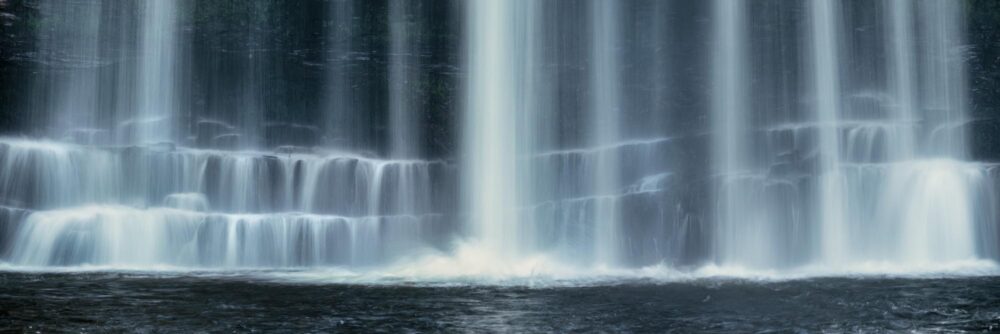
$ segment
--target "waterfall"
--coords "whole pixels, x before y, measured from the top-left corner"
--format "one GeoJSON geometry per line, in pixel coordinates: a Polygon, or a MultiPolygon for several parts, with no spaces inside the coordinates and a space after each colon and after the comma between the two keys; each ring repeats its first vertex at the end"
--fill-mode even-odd
{"type": "Polygon", "coordinates": [[[817,197],[819,204],[818,217],[821,227],[821,247],[820,252],[824,258],[835,263],[844,255],[846,240],[844,211],[848,208],[844,205],[844,181],[841,174],[839,127],[840,99],[841,94],[838,55],[838,21],[840,17],[838,3],[828,1],[816,0],[810,2],[810,8],[813,72],[815,100],[816,125],[819,133],[818,153],[819,193],[817,197]]]}
{"type": "Polygon", "coordinates": [[[37,118],[49,123],[53,132],[46,134],[56,138],[69,138],[89,143],[102,132],[99,116],[100,103],[99,98],[100,83],[98,70],[101,65],[99,36],[102,28],[101,14],[103,2],[99,1],[88,2],[78,1],[69,2],[48,2],[41,4],[39,11],[41,16],[54,22],[47,29],[39,31],[39,43],[38,50],[45,59],[64,71],[52,71],[36,78],[34,108],[33,113],[38,114],[37,118]]]}
{"type": "Polygon", "coordinates": [[[442,222],[440,203],[432,203],[429,198],[403,198],[385,195],[398,193],[403,189],[425,189],[448,181],[440,178],[449,167],[442,162],[375,160],[357,156],[334,154],[294,154],[278,158],[246,152],[239,154],[218,151],[97,148],[51,143],[8,141],[0,143],[0,189],[5,195],[0,206],[24,208],[35,211],[11,246],[14,251],[8,259],[24,265],[50,265],[63,264],[210,266],[223,260],[198,257],[205,252],[216,252],[220,242],[237,248],[225,251],[234,260],[220,263],[232,267],[285,266],[298,265],[295,255],[304,252],[314,255],[317,265],[354,254],[350,264],[369,265],[386,261],[424,243],[426,232],[442,222]],[[272,247],[283,247],[282,254],[246,253],[259,242],[274,243],[272,247]],[[190,254],[173,254],[169,249],[200,245],[190,254]],[[136,259],[119,253],[130,252],[150,252],[136,259]],[[140,249],[142,244],[161,245],[161,249],[140,249]],[[124,235],[146,238],[131,244],[124,235]],[[58,242],[67,239],[77,240],[70,245],[58,242]],[[283,262],[272,262],[272,256],[280,256],[283,262]],[[66,247],[81,251],[65,254],[66,247]]]}
{"type": "MultiPolygon", "coordinates": [[[[919,150],[918,160],[905,161],[892,168],[888,189],[883,195],[887,202],[903,206],[895,208],[902,240],[891,253],[897,261],[912,263],[941,262],[975,258],[977,254],[974,237],[977,233],[975,211],[989,209],[990,205],[977,209],[975,196],[985,185],[981,168],[962,160],[967,159],[965,133],[960,124],[968,119],[965,100],[966,82],[963,61],[956,58],[963,41],[961,5],[955,2],[933,1],[910,3],[894,1],[890,5],[892,27],[894,75],[894,87],[898,117],[906,119],[920,119],[924,129],[922,135],[926,140],[919,150]],[[914,32],[915,20],[918,16],[924,24],[919,31],[914,32]],[[920,39],[923,50],[919,52],[914,42],[915,36],[920,39]],[[923,61],[916,65],[912,55],[920,55],[923,61]],[[917,97],[919,87],[919,95],[926,99],[921,103],[917,97]]],[[[893,150],[908,154],[909,147],[899,146],[893,150]]],[[[899,142],[906,143],[911,139],[903,138],[899,142]]]]}
{"type": "Polygon", "coordinates": [[[981,106],[968,72],[979,48],[966,32],[967,3],[956,0],[803,1],[509,0],[432,1],[428,0],[263,2],[237,7],[202,1],[82,1],[40,2],[37,22],[17,29],[34,32],[35,44],[14,46],[28,60],[8,74],[24,82],[25,102],[0,111],[0,119],[13,130],[0,136],[0,262],[14,266],[265,270],[336,268],[390,275],[554,276],[569,275],[831,274],[935,271],[970,263],[994,265],[1000,257],[998,165],[969,147],[980,129],[981,106]]]}
{"type": "Polygon", "coordinates": [[[235,123],[238,127],[237,138],[234,147],[241,149],[252,149],[259,148],[263,143],[261,138],[264,127],[266,102],[263,98],[266,91],[264,73],[269,55],[268,44],[263,41],[262,31],[266,24],[266,19],[268,3],[253,3],[248,6],[245,19],[246,23],[242,28],[242,36],[246,41],[248,49],[244,59],[240,63],[240,75],[238,85],[238,96],[235,106],[235,123]]]}
{"type": "Polygon", "coordinates": [[[721,184],[718,188],[717,218],[718,222],[717,235],[718,261],[723,264],[730,263],[774,263],[774,248],[767,216],[759,216],[765,211],[755,192],[759,178],[752,174],[750,156],[751,148],[747,124],[751,108],[746,93],[747,87],[745,61],[747,56],[745,42],[745,3],[741,1],[717,0],[713,2],[713,35],[717,52],[713,58],[712,127],[717,136],[713,136],[713,163],[717,168],[721,184]]]}
{"type": "Polygon", "coordinates": [[[360,125],[352,111],[359,107],[355,102],[354,94],[352,94],[352,78],[351,65],[353,45],[351,35],[355,31],[353,19],[354,8],[351,0],[331,1],[328,11],[331,22],[327,23],[324,30],[326,37],[325,58],[327,65],[331,68],[326,71],[326,92],[324,96],[324,129],[327,133],[326,143],[331,146],[346,149],[353,149],[362,145],[360,138],[362,131],[355,128],[360,125]]]}
{"type": "MultiPolygon", "coordinates": [[[[618,2],[611,0],[596,0],[591,2],[592,28],[590,81],[591,87],[591,112],[590,126],[591,136],[588,144],[595,146],[612,145],[620,140],[620,129],[621,97],[618,91],[621,85],[617,42],[619,34],[619,13],[618,2]]],[[[619,206],[617,196],[620,190],[620,172],[618,151],[613,150],[605,150],[598,153],[593,170],[594,174],[593,179],[595,195],[600,197],[596,200],[594,217],[595,221],[595,258],[599,263],[611,265],[616,264],[620,222],[619,206]]]]}
{"type": "Polygon", "coordinates": [[[483,1],[471,1],[468,5],[468,81],[466,85],[466,113],[464,123],[463,153],[465,157],[463,176],[463,190],[473,235],[480,240],[484,248],[503,258],[508,258],[516,252],[520,222],[517,212],[519,189],[517,169],[518,154],[516,140],[521,134],[517,126],[517,64],[508,56],[522,54],[514,28],[524,26],[523,17],[518,16],[520,7],[525,5],[524,1],[483,1]]]}
{"type": "Polygon", "coordinates": [[[962,4],[951,1],[922,1],[917,3],[922,34],[919,48],[921,85],[920,91],[924,107],[925,129],[930,142],[929,153],[938,156],[962,159],[966,158],[967,139],[961,124],[967,120],[967,81],[961,47],[965,37],[962,4]]]}
{"type": "Polygon", "coordinates": [[[415,122],[419,119],[418,109],[414,107],[417,100],[412,97],[418,78],[414,77],[413,67],[419,66],[414,61],[418,59],[413,44],[413,33],[418,29],[416,24],[411,20],[413,1],[396,0],[389,3],[390,57],[388,80],[389,80],[389,113],[391,133],[390,155],[395,157],[406,158],[417,156],[420,145],[420,137],[416,132],[419,128],[415,122]]]}
{"type": "MultiPolygon", "coordinates": [[[[916,94],[914,57],[913,4],[909,1],[891,1],[889,8],[891,26],[888,30],[892,33],[889,37],[890,41],[891,59],[893,66],[890,70],[889,80],[891,84],[895,101],[892,115],[895,122],[901,124],[917,123],[916,100],[916,94]]],[[[898,154],[897,159],[913,158],[915,151],[915,140],[914,131],[908,130],[903,134],[897,137],[892,152],[898,154]]],[[[908,129],[911,127],[903,125],[908,129]]]]}
{"type": "Polygon", "coordinates": [[[175,66],[180,62],[177,48],[178,40],[177,3],[173,1],[158,1],[152,0],[144,2],[141,41],[141,59],[139,67],[139,85],[137,113],[132,122],[136,123],[133,129],[137,143],[147,143],[170,142],[174,140],[173,130],[178,106],[178,98],[175,66]]]}
{"type": "Polygon", "coordinates": [[[887,27],[884,43],[887,62],[883,72],[887,79],[883,116],[874,120],[860,112],[866,110],[856,102],[844,103],[846,97],[857,96],[860,84],[841,85],[845,71],[839,66],[840,42],[844,37],[838,23],[844,21],[840,14],[842,3],[817,1],[811,4],[814,73],[817,117],[819,129],[819,193],[816,199],[822,225],[816,238],[822,242],[818,261],[835,266],[849,266],[859,263],[885,261],[922,265],[975,258],[975,195],[988,185],[981,182],[985,170],[960,160],[965,157],[962,130],[956,125],[966,118],[963,103],[953,98],[965,89],[963,70],[952,57],[962,36],[958,31],[957,4],[942,1],[912,2],[887,1],[884,19],[887,27]],[[923,22],[927,28],[914,32],[915,17],[928,16],[923,22]],[[916,101],[917,87],[933,87],[934,91],[923,91],[924,102],[916,101]],[[917,52],[916,38],[920,38],[923,51],[917,52]],[[885,154],[871,154],[876,146],[885,154]],[[917,55],[924,60],[915,64],[913,55],[917,55]]]}
{"type": "Polygon", "coordinates": [[[86,144],[145,144],[175,141],[176,113],[180,106],[177,76],[178,68],[182,62],[178,48],[178,6],[177,2],[141,1],[131,5],[101,1],[87,2],[72,1],[60,4],[46,4],[41,7],[42,16],[59,23],[39,33],[40,51],[64,70],[50,71],[38,83],[36,112],[45,112],[41,119],[50,119],[51,137],[86,144]],[[137,18],[129,17],[134,13],[139,13],[137,18]]]}

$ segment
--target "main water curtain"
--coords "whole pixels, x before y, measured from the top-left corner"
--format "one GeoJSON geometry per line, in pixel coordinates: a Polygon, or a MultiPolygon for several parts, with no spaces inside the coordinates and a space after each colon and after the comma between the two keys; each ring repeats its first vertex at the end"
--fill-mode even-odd
{"type": "Polygon", "coordinates": [[[682,269],[706,266],[774,270],[815,267],[833,271],[934,269],[1000,258],[995,167],[970,151],[972,93],[968,79],[967,0],[756,0],[360,1],[260,1],[238,6],[201,0],[124,2],[101,0],[40,3],[30,71],[24,71],[24,97],[13,112],[26,116],[0,145],[0,261],[19,266],[72,266],[212,268],[382,267],[431,256],[460,257],[471,251],[495,267],[516,267],[542,259],[574,268],[628,268],[659,265],[682,269]]]}

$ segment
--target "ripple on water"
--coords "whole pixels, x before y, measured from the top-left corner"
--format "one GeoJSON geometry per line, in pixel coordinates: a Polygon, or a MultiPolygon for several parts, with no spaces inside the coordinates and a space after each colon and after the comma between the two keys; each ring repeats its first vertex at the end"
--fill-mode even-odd
{"type": "Polygon", "coordinates": [[[818,278],[776,281],[705,279],[681,282],[622,281],[609,285],[553,286],[548,287],[481,285],[428,286],[367,284],[302,284],[255,278],[251,275],[210,275],[119,273],[42,273],[0,272],[0,329],[55,331],[111,331],[115,330],[220,331],[279,330],[302,331],[332,330],[507,331],[662,331],[666,330],[731,332],[779,330],[795,331],[948,330],[988,330],[1000,327],[1000,277],[928,278],[818,278]]]}

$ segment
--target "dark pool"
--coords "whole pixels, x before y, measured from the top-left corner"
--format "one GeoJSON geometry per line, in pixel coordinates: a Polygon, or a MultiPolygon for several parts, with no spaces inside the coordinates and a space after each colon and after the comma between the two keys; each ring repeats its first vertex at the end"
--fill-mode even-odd
{"type": "Polygon", "coordinates": [[[349,331],[418,332],[488,331],[541,332],[553,331],[706,332],[917,330],[1000,331],[1000,277],[932,279],[861,278],[829,278],[774,282],[708,279],[679,283],[627,281],[601,286],[555,287],[544,288],[485,286],[454,286],[306,284],[262,280],[249,276],[158,275],[126,273],[28,273],[0,272],[0,329],[19,331],[75,331],[97,332],[118,331],[212,332],[285,331],[296,332],[349,331]]]}

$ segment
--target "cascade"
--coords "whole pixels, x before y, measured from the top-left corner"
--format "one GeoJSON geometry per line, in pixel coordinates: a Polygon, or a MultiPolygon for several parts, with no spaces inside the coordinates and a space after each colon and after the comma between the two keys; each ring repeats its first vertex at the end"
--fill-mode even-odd
{"type": "Polygon", "coordinates": [[[176,39],[178,34],[177,1],[145,1],[143,8],[143,23],[141,37],[141,55],[138,73],[139,91],[137,95],[138,103],[136,115],[129,121],[137,124],[130,131],[134,131],[135,143],[157,143],[174,141],[173,131],[178,105],[178,93],[175,67],[180,63],[176,39]]]}
{"type": "Polygon", "coordinates": [[[51,71],[35,78],[35,97],[32,104],[33,112],[52,130],[47,135],[57,138],[69,138],[87,142],[92,141],[102,133],[99,115],[100,102],[99,97],[99,69],[102,64],[100,56],[100,41],[102,1],[85,2],[81,1],[47,2],[42,4],[39,10],[41,16],[54,21],[49,28],[38,33],[38,52],[63,71],[51,71]]]}
{"type": "Polygon", "coordinates": [[[924,114],[924,132],[928,139],[928,154],[935,156],[966,159],[967,137],[961,124],[968,121],[968,91],[965,65],[961,50],[965,36],[962,4],[948,1],[923,1],[916,3],[918,11],[917,18],[926,24],[921,25],[917,55],[919,59],[920,91],[924,114]]]}
{"type": "Polygon", "coordinates": [[[561,274],[798,273],[906,272],[994,262],[1000,257],[997,165],[969,151],[976,105],[968,71],[970,61],[964,4],[957,0],[808,1],[474,0],[461,2],[329,0],[291,4],[262,1],[235,9],[201,1],[73,1],[39,3],[30,70],[12,72],[25,77],[26,102],[0,111],[31,115],[0,138],[0,263],[21,267],[77,267],[195,270],[341,268],[385,274],[503,276],[561,274]]]}
{"type": "MultiPolygon", "coordinates": [[[[890,69],[889,80],[894,97],[894,103],[892,115],[894,122],[901,124],[911,124],[917,122],[915,87],[914,81],[915,77],[914,56],[913,7],[912,2],[904,1],[892,1],[889,5],[890,21],[891,27],[887,30],[891,31],[890,40],[891,60],[893,65],[890,69]]],[[[910,130],[901,135],[893,137],[892,152],[898,154],[897,159],[913,158],[915,152],[915,131],[910,130]]]]}
{"type": "MultiPolygon", "coordinates": [[[[419,21],[415,17],[416,2],[411,1],[397,0],[389,2],[390,58],[388,68],[389,92],[389,119],[390,133],[389,156],[399,159],[414,159],[422,157],[421,148],[422,139],[419,121],[422,114],[416,96],[416,86],[420,79],[415,68],[419,67],[419,51],[414,47],[415,39],[419,31],[419,21]]],[[[392,196],[394,201],[400,205],[403,212],[410,213],[420,209],[420,204],[432,195],[425,168],[404,168],[400,175],[405,180],[392,196]]]]}
{"type": "Polygon", "coordinates": [[[713,163],[717,169],[721,184],[718,189],[717,217],[718,221],[717,234],[718,262],[722,264],[774,263],[775,250],[770,236],[774,234],[759,200],[760,177],[753,172],[749,155],[751,139],[747,127],[749,108],[746,75],[745,17],[746,13],[745,3],[741,1],[715,0],[713,4],[714,35],[716,52],[713,61],[712,124],[714,132],[719,135],[713,136],[713,163]]]}
{"type": "Polygon", "coordinates": [[[838,53],[839,5],[834,2],[817,0],[810,2],[810,11],[812,50],[812,59],[815,101],[814,110],[816,114],[815,119],[818,129],[818,171],[819,175],[818,194],[819,207],[817,219],[821,227],[820,253],[824,259],[836,264],[844,254],[846,241],[844,212],[847,208],[844,204],[844,181],[841,175],[841,169],[839,129],[840,98],[841,92],[838,53]]]}
{"type": "Polygon", "coordinates": [[[352,72],[350,71],[353,46],[351,35],[355,30],[353,24],[353,1],[347,0],[329,2],[328,16],[333,19],[325,25],[326,46],[324,55],[330,69],[326,71],[325,85],[327,86],[323,99],[325,113],[323,121],[327,145],[348,149],[357,148],[361,144],[359,137],[361,132],[354,128],[360,125],[351,111],[361,106],[355,105],[352,90],[352,72]]]}
{"type": "Polygon", "coordinates": [[[418,110],[414,107],[417,100],[412,97],[415,83],[420,79],[414,77],[413,68],[419,65],[414,62],[418,56],[413,45],[413,35],[417,29],[417,24],[412,22],[413,2],[403,0],[389,1],[390,56],[388,73],[389,87],[389,113],[391,133],[390,155],[395,157],[410,158],[418,155],[420,137],[416,132],[419,128],[415,122],[419,119],[418,110]]]}
{"type": "Polygon", "coordinates": [[[61,63],[62,70],[48,71],[37,79],[35,113],[43,113],[39,119],[48,119],[51,137],[86,144],[146,144],[172,141],[179,102],[179,91],[177,81],[177,67],[182,63],[178,50],[177,2],[144,1],[133,4],[124,4],[101,1],[87,2],[72,1],[58,4],[46,4],[41,7],[41,16],[58,23],[50,29],[39,32],[39,50],[54,63],[61,63]]]}
{"type": "Polygon", "coordinates": [[[519,11],[526,1],[472,1],[468,5],[467,21],[469,38],[467,66],[469,71],[466,87],[466,108],[468,112],[464,119],[463,152],[463,190],[473,235],[487,251],[495,253],[501,259],[509,259],[515,255],[521,224],[516,210],[520,193],[517,170],[518,146],[515,142],[522,135],[517,126],[517,72],[516,63],[508,56],[522,54],[520,40],[515,35],[516,27],[525,26],[519,11]]]}
{"type": "Polygon", "coordinates": [[[268,45],[263,40],[262,28],[266,25],[268,3],[253,3],[248,6],[245,18],[246,22],[242,28],[242,36],[246,41],[248,48],[245,58],[241,60],[239,68],[239,80],[234,123],[238,128],[234,147],[240,149],[254,149],[263,145],[261,137],[265,119],[264,115],[266,106],[264,98],[266,90],[264,74],[269,54],[272,50],[267,49],[268,45]]]}
{"type": "MultiPolygon", "coordinates": [[[[619,46],[615,44],[619,37],[619,13],[618,2],[611,0],[596,0],[591,2],[592,56],[590,72],[591,96],[590,126],[591,138],[588,144],[595,146],[602,146],[614,143],[620,140],[620,123],[619,116],[621,112],[619,69],[620,57],[617,53],[619,46]]],[[[613,265],[617,260],[617,254],[620,220],[619,205],[616,198],[620,187],[620,176],[619,157],[616,150],[603,150],[597,154],[593,169],[593,184],[595,195],[601,197],[596,200],[594,211],[595,260],[602,264],[613,265]]]]}
{"type": "Polygon", "coordinates": [[[11,245],[10,261],[26,265],[71,264],[120,265],[155,264],[181,266],[191,265],[206,266],[223,263],[230,267],[299,265],[292,257],[307,251],[319,262],[351,255],[349,264],[366,265],[385,260],[394,248],[399,253],[416,245],[442,221],[440,204],[426,198],[405,200],[384,196],[411,188],[423,189],[450,181],[439,179],[448,167],[442,162],[375,160],[363,157],[335,154],[296,154],[280,157],[250,152],[236,154],[220,151],[95,148],[54,143],[7,141],[0,143],[0,187],[5,195],[3,206],[37,210],[24,223],[11,245]],[[215,247],[214,242],[223,242],[235,248],[226,251],[231,260],[194,261],[201,252],[215,252],[208,248],[198,248],[186,257],[173,257],[168,248],[193,243],[209,243],[203,247],[215,247]],[[256,242],[272,242],[286,248],[279,262],[265,254],[247,254],[240,250],[253,248],[256,242]],[[171,237],[148,244],[164,246],[135,258],[119,257],[118,252],[139,251],[138,245],[162,236],[171,237]],[[350,246],[315,245],[315,239],[341,244],[350,239],[350,246]],[[128,244],[123,235],[144,236],[143,242],[128,244]],[[198,230],[221,228],[228,225],[216,235],[200,235],[198,230]],[[309,233],[314,239],[298,239],[302,233],[309,233]],[[390,239],[392,245],[383,249],[378,246],[390,239]],[[78,250],[66,255],[66,247],[78,250]],[[73,239],[71,246],[59,241],[73,239]]]}

